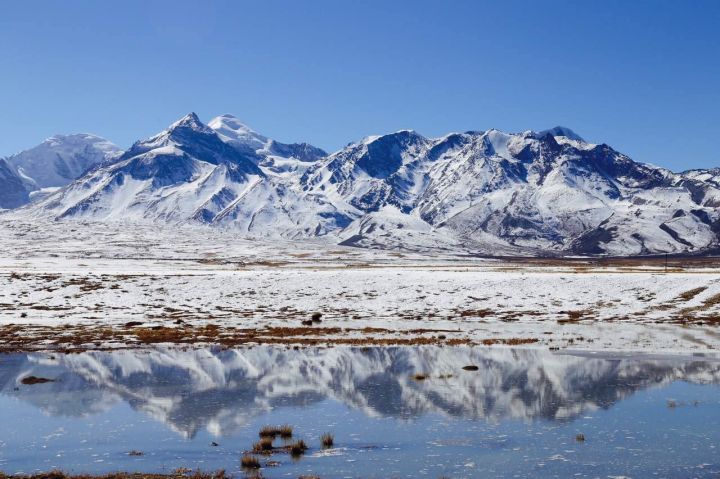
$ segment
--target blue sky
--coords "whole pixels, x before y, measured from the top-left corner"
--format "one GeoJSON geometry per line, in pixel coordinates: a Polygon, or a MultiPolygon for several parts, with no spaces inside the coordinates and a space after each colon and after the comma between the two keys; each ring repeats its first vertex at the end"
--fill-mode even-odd
{"type": "Polygon", "coordinates": [[[307,141],[331,151],[363,136],[411,128],[429,137],[449,132],[498,128],[510,132],[566,125],[591,141],[607,143],[635,159],[677,169],[720,165],[717,147],[720,122],[720,1],[552,1],[375,1],[311,0],[214,1],[152,0],[115,2],[66,0],[54,1],[17,0],[0,3],[0,157],[32,146],[54,133],[93,132],[124,146],[160,130],[191,110],[207,121],[217,114],[233,113],[259,132],[283,141],[307,141]]]}

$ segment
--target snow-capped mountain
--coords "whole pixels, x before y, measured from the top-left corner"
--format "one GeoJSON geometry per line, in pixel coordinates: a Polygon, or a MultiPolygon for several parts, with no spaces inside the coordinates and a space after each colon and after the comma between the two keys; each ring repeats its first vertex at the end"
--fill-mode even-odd
{"type": "Polygon", "coordinates": [[[267,174],[278,173],[296,173],[305,169],[311,163],[328,155],[321,149],[305,143],[284,144],[268,138],[256,132],[232,115],[226,114],[215,118],[208,123],[209,127],[214,130],[222,140],[241,150],[246,148],[254,151],[261,160],[259,165],[267,174]]]}
{"type": "Polygon", "coordinates": [[[495,130],[451,134],[439,139],[427,139],[412,131],[367,138],[330,156],[308,170],[301,180],[309,192],[324,192],[345,209],[356,209],[359,220],[345,230],[346,241],[356,245],[376,245],[383,240],[372,234],[396,236],[398,228],[393,228],[396,215],[390,214],[389,226],[379,227],[386,210],[398,210],[412,218],[421,220],[437,231],[449,233],[479,252],[530,252],[567,251],[578,253],[642,254],[656,252],[678,252],[714,247],[718,241],[718,186],[711,183],[684,177],[663,169],[637,163],[607,146],[588,143],[566,128],[556,128],[543,133],[528,132],[509,134],[495,130]],[[375,227],[370,231],[361,228],[367,214],[376,214],[375,227]]]}
{"type": "Polygon", "coordinates": [[[29,200],[30,187],[27,181],[17,173],[17,171],[4,159],[0,158],[0,209],[9,209],[16,208],[28,202],[29,200]]]}
{"type": "Polygon", "coordinates": [[[634,161],[604,144],[591,144],[566,127],[512,134],[494,130],[450,134],[440,138],[427,138],[411,130],[365,138],[329,155],[308,143],[282,144],[258,133],[230,115],[219,116],[205,125],[192,113],[154,137],[136,143],[115,161],[107,162],[51,196],[16,213],[22,215],[100,220],[117,219],[202,223],[230,227],[244,233],[295,238],[322,236],[328,241],[363,247],[448,249],[483,254],[609,254],[622,255],[711,251],[718,248],[720,231],[720,184],[718,170],[696,170],[680,174],[634,161]]]}
{"type": "Polygon", "coordinates": [[[299,195],[291,182],[285,179],[284,170],[277,171],[277,162],[304,162],[308,160],[266,153],[275,143],[269,140],[261,145],[257,135],[243,137],[246,141],[228,142],[191,113],[173,124],[166,130],[148,139],[137,142],[113,163],[97,168],[60,191],[33,206],[29,211],[39,214],[50,213],[58,218],[122,219],[164,221],[177,223],[189,221],[217,225],[230,225],[238,230],[251,233],[284,232],[289,236],[322,234],[339,228],[335,221],[335,208],[322,198],[316,199],[310,195],[299,195]]]}
{"type": "Polygon", "coordinates": [[[56,135],[47,139],[37,146],[6,158],[7,162],[30,184],[33,190],[64,186],[76,179],[89,169],[96,165],[117,157],[121,154],[121,149],[105,139],[89,134],[75,134],[73,135],[56,135]]]}

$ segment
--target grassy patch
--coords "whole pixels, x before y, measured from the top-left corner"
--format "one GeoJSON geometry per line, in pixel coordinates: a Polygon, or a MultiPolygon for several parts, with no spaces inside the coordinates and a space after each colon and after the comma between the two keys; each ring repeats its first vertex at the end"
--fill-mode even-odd
{"type": "Polygon", "coordinates": [[[324,433],[321,437],[321,443],[324,448],[329,448],[333,447],[334,443],[334,437],[332,434],[328,433],[324,433]]]}
{"type": "Polygon", "coordinates": [[[255,456],[246,454],[241,457],[241,467],[245,469],[258,469],[261,467],[260,460],[255,456]]]}
{"type": "Polygon", "coordinates": [[[699,287],[684,292],[682,293],[678,296],[678,300],[685,301],[689,301],[696,297],[698,295],[708,289],[706,288],[708,287],[699,287]]]}

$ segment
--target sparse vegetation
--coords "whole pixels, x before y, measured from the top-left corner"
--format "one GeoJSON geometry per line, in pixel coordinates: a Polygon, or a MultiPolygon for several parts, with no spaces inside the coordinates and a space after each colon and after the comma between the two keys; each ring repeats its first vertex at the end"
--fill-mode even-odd
{"type": "Polygon", "coordinates": [[[324,448],[329,448],[333,447],[334,443],[334,436],[330,433],[324,433],[321,437],[321,443],[324,448]]]}
{"type": "Polygon", "coordinates": [[[583,433],[579,433],[575,436],[575,440],[578,442],[584,442],[585,440],[585,436],[583,433]]]}
{"type": "Polygon", "coordinates": [[[261,440],[255,443],[254,442],[252,450],[255,453],[266,454],[272,451],[273,447],[273,437],[261,437],[261,440]]]}
{"type": "Polygon", "coordinates": [[[245,469],[259,469],[261,466],[260,461],[257,457],[253,455],[246,454],[241,457],[241,467],[245,469]]]}
{"type": "Polygon", "coordinates": [[[127,454],[130,456],[142,456],[145,454],[141,451],[136,450],[132,450],[127,454]]]}
{"type": "Polygon", "coordinates": [[[288,449],[291,455],[295,457],[298,457],[302,455],[307,451],[308,447],[304,441],[300,439],[289,445],[288,449]]]}
{"type": "Polygon", "coordinates": [[[462,369],[466,371],[478,371],[479,369],[479,367],[474,365],[466,365],[468,366],[464,366],[462,369]]]}
{"type": "Polygon", "coordinates": [[[262,438],[263,437],[269,437],[273,438],[277,436],[278,434],[278,428],[274,426],[272,426],[266,425],[261,428],[259,432],[259,436],[262,438]]]}
{"type": "Polygon", "coordinates": [[[707,290],[707,286],[702,286],[704,287],[700,287],[689,290],[682,293],[678,296],[679,299],[683,301],[689,301],[699,294],[707,290]]]}
{"type": "Polygon", "coordinates": [[[417,381],[422,381],[427,379],[428,377],[428,375],[419,373],[414,375],[413,374],[412,378],[417,381]]]}
{"type": "Polygon", "coordinates": [[[275,426],[265,425],[259,432],[259,436],[262,438],[274,438],[279,436],[286,439],[292,437],[293,433],[293,426],[285,424],[287,425],[275,426]]]}

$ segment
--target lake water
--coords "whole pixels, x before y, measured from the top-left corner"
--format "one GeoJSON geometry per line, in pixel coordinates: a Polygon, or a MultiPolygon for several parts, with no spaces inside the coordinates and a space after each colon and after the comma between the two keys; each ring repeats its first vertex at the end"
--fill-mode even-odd
{"type": "Polygon", "coordinates": [[[297,461],[284,452],[261,458],[263,464],[273,460],[277,465],[261,469],[266,479],[315,474],[323,478],[365,478],[618,477],[719,477],[720,467],[720,361],[702,357],[621,357],[565,354],[524,349],[441,347],[292,349],[259,347],[233,350],[208,349],[194,350],[160,349],[63,355],[46,353],[0,355],[0,472],[25,473],[58,469],[79,474],[117,471],[168,472],[181,467],[210,471],[222,468],[241,478],[240,457],[257,439],[262,425],[292,424],[295,438],[303,438],[311,448],[297,461]],[[336,437],[333,449],[321,449],[318,437],[328,431],[336,437]],[[44,384],[25,385],[22,380],[30,375],[55,380],[44,384]],[[478,366],[476,371],[463,370],[463,366],[478,366]]]}

